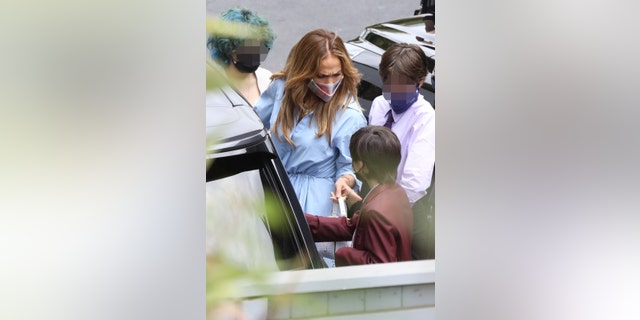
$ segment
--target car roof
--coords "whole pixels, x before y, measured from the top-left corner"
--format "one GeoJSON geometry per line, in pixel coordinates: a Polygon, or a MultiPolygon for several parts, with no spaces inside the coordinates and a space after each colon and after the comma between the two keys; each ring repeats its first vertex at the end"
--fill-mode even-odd
{"type": "Polygon", "coordinates": [[[423,17],[427,16],[432,14],[422,14],[367,26],[357,38],[347,41],[346,46],[352,60],[377,69],[381,56],[388,47],[394,43],[409,43],[419,45],[425,53],[430,59],[435,60],[435,45],[426,44],[417,40],[416,36],[424,37],[426,33],[424,29],[423,17]]]}

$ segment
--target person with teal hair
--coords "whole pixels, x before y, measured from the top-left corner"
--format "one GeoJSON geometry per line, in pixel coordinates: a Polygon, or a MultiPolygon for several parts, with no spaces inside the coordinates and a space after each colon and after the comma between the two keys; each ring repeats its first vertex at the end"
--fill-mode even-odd
{"type": "Polygon", "coordinates": [[[251,9],[236,7],[220,14],[219,19],[220,23],[218,28],[209,35],[207,44],[211,57],[224,71],[231,84],[237,88],[252,105],[257,101],[261,93],[268,87],[272,73],[259,65],[265,60],[272,46],[276,36],[268,21],[251,9]]]}

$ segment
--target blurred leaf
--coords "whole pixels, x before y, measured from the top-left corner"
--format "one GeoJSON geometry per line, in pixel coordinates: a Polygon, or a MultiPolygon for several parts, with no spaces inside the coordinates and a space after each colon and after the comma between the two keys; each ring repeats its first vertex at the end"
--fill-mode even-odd
{"type": "Polygon", "coordinates": [[[207,310],[214,308],[221,303],[228,300],[229,298],[237,293],[237,283],[242,280],[260,281],[265,279],[268,273],[266,268],[264,269],[253,270],[249,271],[244,268],[230,264],[223,259],[217,256],[207,256],[206,261],[206,306],[207,310]]]}
{"type": "Polygon", "coordinates": [[[215,66],[215,62],[214,62],[208,57],[206,65],[206,89],[207,91],[222,87],[229,84],[226,78],[221,72],[220,67],[215,66]]]}
{"type": "Polygon", "coordinates": [[[265,190],[265,203],[267,219],[269,220],[269,225],[272,230],[281,232],[287,230],[287,223],[285,215],[281,214],[279,211],[283,210],[283,207],[281,203],[279,198],[274,193],[269,190],[265,190]]]}
{"type": "Polygon", "coordinates": [[[257,26],[242,22],[230,21],[224,20],[219,17],[213,17],[209,16],[206,20],[206,33],[209,35],[213,35],[217,37],[224,37],[240,39],[254,39],[261,40],[269,38],[269,32],[267,28],[263,26],[257,26]]]}

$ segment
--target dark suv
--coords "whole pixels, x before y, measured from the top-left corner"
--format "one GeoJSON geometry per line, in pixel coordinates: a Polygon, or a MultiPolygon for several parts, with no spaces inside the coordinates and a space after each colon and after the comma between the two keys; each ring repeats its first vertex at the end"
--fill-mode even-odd
{"type": "Polygon", "coordinates": [[[364,109],[365,116],[367,117],[370,109],[372,100],[378,96],[382,95],[382,82],[378,73],[378,69],[381,57],[385,50],[395,43],[410,43],[419,45],[425,53],[428,59],[428,69],[429,73],[419,92],[428,100],[435,109],[435,42],[428,43],[417,39],[427,37],[422,18],[432,14],[422,14],[377,24],[366,27],[358,37],[344,43],[355,66],[363,76],[358,91],[359,102],[364,109]]]}
{"type": "Polygon", "coordinates": [[[318,253],[294,190],[272,142],[262,122],[249,103],[235,90],[221,82],[221,87],[208,91],[206,109],[207,145],[207,251],[221,249],[230,243],[238,248],[231,255],[247,255],[235,258],[241,262],[249,263],[259,255],[270,256],[278,270],[325,268],[326,265],[318,253]],[[261,246],[271,253],[261,249],[252,251],[241,248],[237,244],[247,239],[264,239],[258,243],[248,243],[249,246],[261,246]],[[233,239],[220,235],[225,231],[232,235],[233,239]],[[257,237],[256,234],[265,234],[262,238],[257,237]]]}

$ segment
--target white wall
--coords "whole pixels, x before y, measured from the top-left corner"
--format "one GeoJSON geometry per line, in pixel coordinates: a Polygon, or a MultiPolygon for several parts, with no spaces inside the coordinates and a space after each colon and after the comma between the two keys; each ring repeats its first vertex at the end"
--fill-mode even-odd
{"type": "Polygon", "coordinates": [[[239,283],[237,298],[243,302],[238,302],[249,317],[253,319],[267,318],[272,319],[386,319],[435,319],[435,260],[429,260],[408,262],[334,268],[317,270],[288,271],[275,273],[262,283],[239,283]]]}

